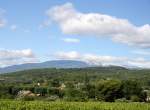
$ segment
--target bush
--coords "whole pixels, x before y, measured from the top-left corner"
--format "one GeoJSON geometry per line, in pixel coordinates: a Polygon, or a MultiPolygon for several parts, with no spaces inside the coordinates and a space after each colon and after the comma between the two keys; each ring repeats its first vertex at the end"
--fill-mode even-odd
{"type": "Polygon", "coordinates": [[[7,94],[0,94],[0,99],[13,99],[15,97],[13,95],[7,94]]]}
{"type": "Polygon", "coordinates": [[[35,100],[35,97],[31,96],[25,96],[21,97],[17,97],[16,100],[27,101],[31,101],[35,100]]]}
{"type": "Polygon", "coordinates": [[[130,97],[132,98],[130,98],[132,102],[139,102],[140,100],[140,98],[138,96],[134,95],[132,96],[130,97]]]}
{"type": "Polygon", "coordinates": [[[82,97],[68,97],[66,96],[62,99],[65,101],[69,101],[70,103],[70,101],[75,102],[73,101],[80,102],[87,102],[88,100],[88,98],[82,97]]]}
{"type": "Polygon", "coordinates": [[[131,102],[125,98],[119,98],[121,99],[116,99],[115,102],[131,102]]]}
{"type": "Polygon", "coordinates": [[[59,99],[60,98],[56,95],[52,95],[52,96],[46,98],[45,100],[48,101],[55,101],[59,99]]]}

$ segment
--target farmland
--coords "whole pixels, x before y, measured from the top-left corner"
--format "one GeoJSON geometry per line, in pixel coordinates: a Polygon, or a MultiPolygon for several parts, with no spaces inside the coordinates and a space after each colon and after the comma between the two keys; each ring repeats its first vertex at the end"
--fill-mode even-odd
{"type": "Polygon", "coordinates": [[[99,102],[54,102],[38,101],[11,101],[8,100],[4,101],[0,101],[0,110],[148,110],[150,109],[150,105],[146,103],[117,103],[99,102]]]}

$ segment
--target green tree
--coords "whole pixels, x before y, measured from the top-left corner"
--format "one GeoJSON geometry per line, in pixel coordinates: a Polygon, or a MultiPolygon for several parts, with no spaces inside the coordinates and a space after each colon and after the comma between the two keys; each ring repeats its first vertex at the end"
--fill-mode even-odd
{"type": "Polygon", "coordinates": [[[132,80],[127,80],[123,82],[123,89],[124,97],[129,100],[131,99],[131,96],[135,96],[139,97],[142,93],[142,88],[140,84],[141,83],[136,82],[138,81],[132,80]]]}
{"type": "Polygon", "coordinates": [[[87,96],[85,91],[81,91],[80,89],[73,88],[70,88],[66,89],[65,93],[65,97],[66,97],[68,101],[87,101],[87,96]]]}
{"type": "Polygon", "coordinates": [[[45,96],[47,93],[47,88],[45,87],[36,87],[34,92],[43,96],[45,96]]]}
{"type": "Polygon", "coordinates": [[[115,100],[115,99],[122,98],[123,97],[122,84],[120,80],[101,80],[97,85],[97,89],[96,96],[98,100],[103,100],[111,102],[115,100]]]}

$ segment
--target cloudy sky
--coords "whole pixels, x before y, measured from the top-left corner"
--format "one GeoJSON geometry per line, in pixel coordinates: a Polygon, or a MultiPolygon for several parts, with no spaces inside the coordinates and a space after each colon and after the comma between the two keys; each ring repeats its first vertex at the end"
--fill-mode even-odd
{"type": "Polygon", "coordinates": [[[10,66],[10,65],[26,63],[37,62],[41,62],[51,60],[62,59],[79,60],[84,61],[90,64],[101,65],[115,65],[131,67],[135,67],[150,68],[150,4],[150,0],[106,0],[62,0],[12,0],[14,1],[6,0],[0,0],[0,67],[10,66]]]}

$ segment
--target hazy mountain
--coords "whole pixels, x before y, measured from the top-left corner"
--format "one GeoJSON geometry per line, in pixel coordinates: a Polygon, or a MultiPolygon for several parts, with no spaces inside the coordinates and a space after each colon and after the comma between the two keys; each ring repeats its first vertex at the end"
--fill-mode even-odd
{"type": "Polygon", "coordinates": [[[31,69],[42,68],[81,68],[88,67],[90,66],[86,63],[81,61],[67,60],[52,60],[54,61],[49,61],[41,63],[30,63],[18,65],[9,66],[4,68],[0,68],[0,73],[5,73],[18,71],[31,69]]]}

